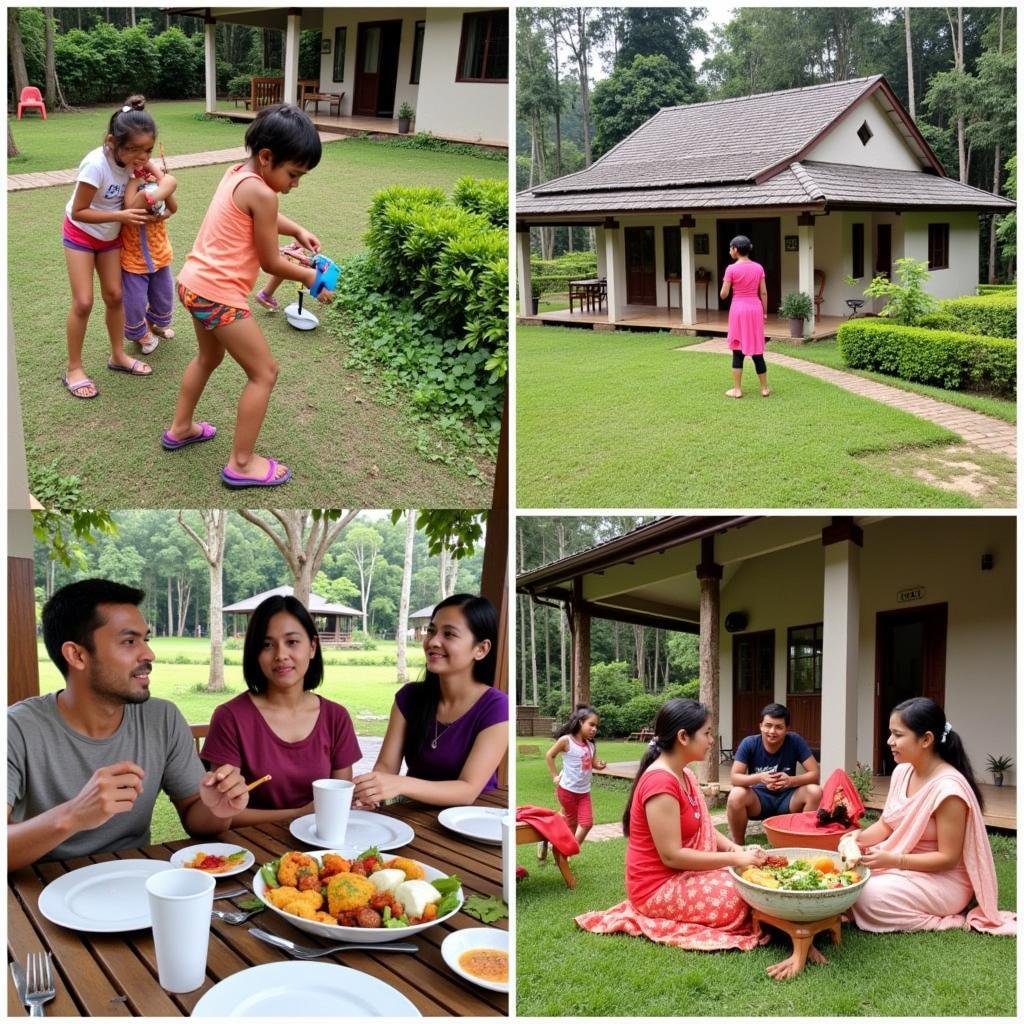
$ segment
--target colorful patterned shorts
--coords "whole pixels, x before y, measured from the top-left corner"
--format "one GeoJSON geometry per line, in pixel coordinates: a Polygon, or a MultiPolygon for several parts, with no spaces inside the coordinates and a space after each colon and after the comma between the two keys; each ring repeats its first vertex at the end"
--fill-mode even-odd
{"type": "Polygon", "coordinates": [[[178,296],[185,308],[198,323],[206,329],[211,331],[242,319],[251,318],[250,309],[233,307],[204,298],[178,283],[178,296]]]}

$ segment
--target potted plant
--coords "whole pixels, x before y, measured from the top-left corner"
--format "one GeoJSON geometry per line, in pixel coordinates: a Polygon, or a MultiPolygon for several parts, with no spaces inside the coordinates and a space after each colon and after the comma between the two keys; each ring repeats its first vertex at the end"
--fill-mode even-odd
{"type": "Polygon", "coordinates": [[[781,318],[788,319],[790,336],[794,338],[802,338],[804,334],[804,322],[811,318],[812,308],[812,300],[806,293],[798,292],[791,292],[785,296],[778,310],[778,314],[781,318]]]}
{"type": "Polygon", "coordinates": [[[400,134],[405,134],[410,132],[410,124],[415,115],[415,111],[408,102],[403,102],[400,106],[398,114],[398,125],[400,134]]]}
{"type": "Polygon", "coordinates": [[[1012,756],[1006,755],[999,756],[989,755],[987,759],[987,769],[992,773],[995,786],[1002,786],[1004,781],[1004,773],[1012,769],[1014,764],[1012,756]]]}
{"type": "Polygon", "coordinates": [[[531,296],[530,311],[531,315],[537,315],[539,308],[539,303],[542,293],[542,289],[540,281],[535,278],[531,278],[531,296]]]}

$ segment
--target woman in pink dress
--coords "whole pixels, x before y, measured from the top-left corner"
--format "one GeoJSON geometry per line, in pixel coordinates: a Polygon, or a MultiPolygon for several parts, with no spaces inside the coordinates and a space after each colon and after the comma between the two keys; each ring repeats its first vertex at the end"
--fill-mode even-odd
{"type": "MultiPolygon", "coordinates": [[[[754,930],[749,909],[726,870],[729,865],[743,868],[764,863],[766,855],[760,847],[741,847],[714,828],[697,780],[687,764],[703,760],[716,735],[705,705],[689,699],[671,699],[660,708],[654,726],[656,735],[643,755],[623,816],[623,829],[628,838],[625,878],[627,900],[608,910],[585,913],[574,919],[581,928],[598,933],[625,933],[683,949],[705,951],[730,949],[751,950],[763,940],[754,930]]],[[[787,977],[794,957],[768,969],[774,977],[787,977]]],[[[820,954],[813,950],[811,959],[820,960],[820,954]]]]}
{"type": "Polygon", "coordinates": [[[932,931],[970,928],[994,934],[1016,935],[1016,915],[998,909],[995,868],[982,816],[982,798],[961,741],[945,717],[943,709],[929,698],[917,697],[898,704],[891,712],[889,746],[897,763],[881,819],[853,837],[865,851],[861,862],[873,871],[850,915],[860,929],[873,932],[932,931]]]}
{"type": "Polygon", "coordinates": [[[744,357],[751,356],[760,383],[761,395],[766,398],[770,393],[767,384],[764,350],[765,341],[764,324],[767,318],[767,296],[764,267],[749,258],[752,247],[751,239],[739,234],[730,242],[729,255],[735,262],[726,269],[719,298],[726,300],[732,292],[728,321],[728,343],[733,352],[732,370],[734,386],[724,394],[731,398],[742,398],[741,383],[744,357]]]}

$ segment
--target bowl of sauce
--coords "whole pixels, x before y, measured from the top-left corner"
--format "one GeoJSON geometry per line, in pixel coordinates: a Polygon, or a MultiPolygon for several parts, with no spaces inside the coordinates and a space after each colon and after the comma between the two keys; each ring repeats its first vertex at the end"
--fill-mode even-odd
{"type": "Polygon", "coordinates": [[[489,990],[508,993],[509,989],[509,963],[510,949],[508,932],[493,928],[471,928],[453,932],[444,939],[441,948],[443,958],[450,969],[465,980],[489,990]]]}

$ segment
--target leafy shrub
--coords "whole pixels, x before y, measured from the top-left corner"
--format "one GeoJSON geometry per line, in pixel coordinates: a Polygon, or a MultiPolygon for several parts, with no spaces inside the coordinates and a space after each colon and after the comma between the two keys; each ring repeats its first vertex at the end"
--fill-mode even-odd
{"type": "Polygon", "coordinates": [[[978,284],[977,291],[979,296],[994,294],[1003,294],[1012,293],[1016,296],[1017,286],[1014,282],[1007,284],[978,284]]]}
{"type": "Polygon", "coordinates": [[[485,216],[493,228],[507,230],[508,222],[508,187],[506,181],[498,179],[482,179],[466,176],[457,181],[452,195],[453,202],[460,208],[485,216]]]}
{"type": "Polygon", "coordinates": [[[531,279],[537,295],[546,293],[567,291],[571,280],[592,278],[597,276],[597,260],[596,253],[589,251],[566,253],[551,260],[531,259],[531,279]]]}
{"type": "Polygon", "coordinates": [[[203,68],[201,58],[191,40],[178,27],[171,27],[156,38],[160,69],[157,86],[160,97],[171,99],[186,98],[200,93],[203,68]]]}
{"type": "Polygon", "coordinates": [[[600,662],[592,664],[590,676],[590,702],[595,707],[606,704],[624,705],[634,697],[643,694],[643,687],[639,680],[631,677],[631,671],[629,663],[623,661],[606,663],[600,662]]]}
{"type": "Polygon", "coordinates": [[[863,319],[844,323],[838,330],[838,346],[845,363],[851,367],[872,370],[909,380],[955,390],[977,389],[1013,397],[1016,392],[1016,344],[1014,340],[927,329],[922,327],[907,327],[876,319],[863,319]]]}
{"type": "Polygon", "coordinates": [[[925,291],[924,286],[929,276],[926,262],[907,257],[895,260],[895,269],[892,281],[883,275],[877,275],[863,294],[867,298],[883,297],[888,302],[878,315],[905,326],[916,325],[923,316],[931,312],[936,306],[934,298],[925,291]]]}
{"type": "Polygon", "coordinates": [[[700,683],[698,679],[693,679],[684,683],[676,684],[665,688],[661,695],[663,703],[671,699],[686,698],[695,700],[699,700],[700,683]]]}
{"type": "Polygon", "coordinates": [[[377,649],[377,643],[369,634],[357,629],[352,632],[352,642],[360,645],[362,650],[366,650],[371,651],[377,649]]]}
{"type": "Polygon", "coordinates": [[[1016,338],[1016,291],[1009,293],[992,293],[981,296],[941,300],[935,313],[930,314],[920,320],[917,325],[969,334],[1000,338],[1016,338]]]}
{"type": "Polygon", "coordinates": [[[600,735],[610,738],[627,735],[629,730],[624,729],[623,706],[612,703],[592,703],[600,718],[600,735]]]}
{"type": "Polygon", "coordinates": [[[124,96],[136,91],[150,97],[158,84],[160,76],[160,58],[157,43],[147,30],[148,24],[125,29],[120,32],[120,45],[123,55],[123,64],[125,72],[125,79],[121,84],[124,96]]]}
{"type": "Polygon", "coordinates": [[[241,74],[229,79],[227,83],[226,88],[229,97],[249,97],[251,93],[251,86],[253,74],[241,74]]]}
{"type": "Polygon", "coordinates": [[[622,735],[627,735],[651,725],[664,701],[663,696],[644,693],[634,697],[621,709],[620,724],[622,735]]]}
{"type": "Polygon", "coordinates": [[[428,132],[418,132],[413,135],[380,137],[372,139],[375,144],[395,148],[402,148],[440,152],[473,157],[484,160],[507,162],[507,154],[504,150],[492,149],[466,143],[455,143],[435,136],[428,132]]]}

